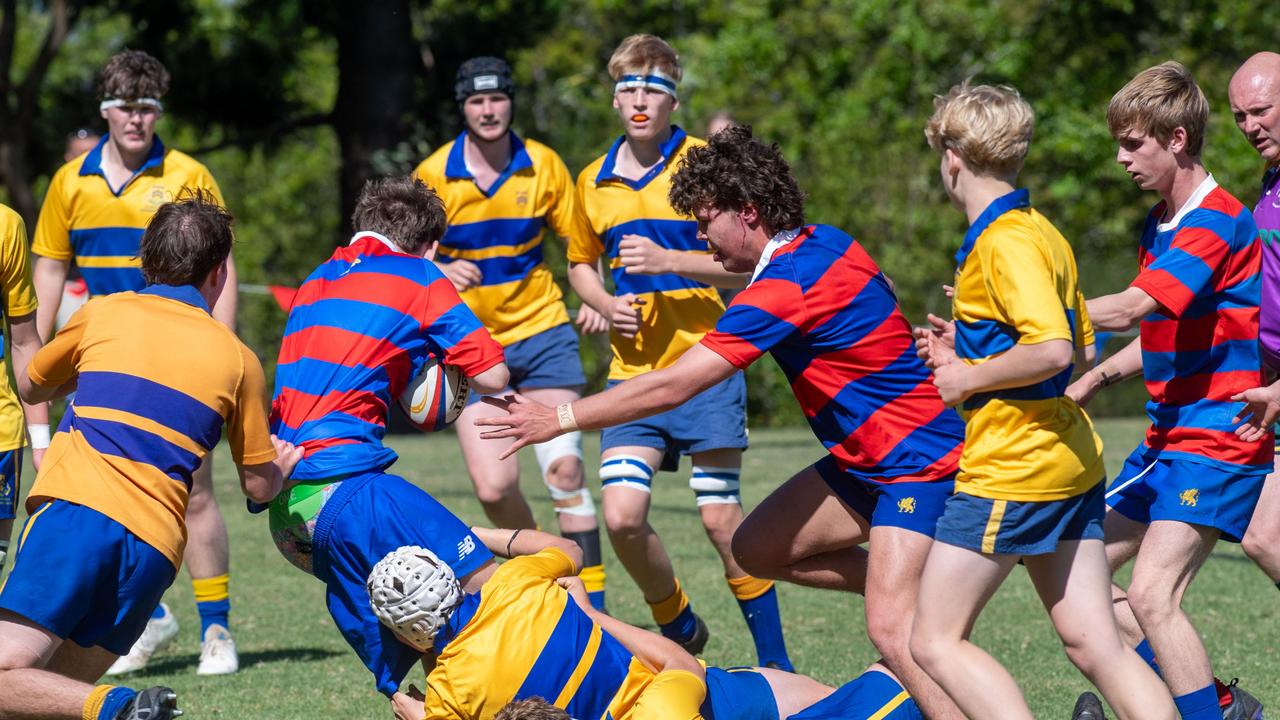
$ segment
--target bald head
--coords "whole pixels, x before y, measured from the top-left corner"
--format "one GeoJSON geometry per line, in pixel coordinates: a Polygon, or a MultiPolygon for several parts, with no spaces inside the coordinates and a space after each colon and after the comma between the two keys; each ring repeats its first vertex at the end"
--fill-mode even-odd
{"type": "Polygon", "coordinates": [[[1280,164],[1280,54],[1272,52],[1261,52],[1252,56],[1236,71],[1231,80],[1228,91],[1231,108],[1237,126],[1257,152],[1271,165],[1280,164]]]}

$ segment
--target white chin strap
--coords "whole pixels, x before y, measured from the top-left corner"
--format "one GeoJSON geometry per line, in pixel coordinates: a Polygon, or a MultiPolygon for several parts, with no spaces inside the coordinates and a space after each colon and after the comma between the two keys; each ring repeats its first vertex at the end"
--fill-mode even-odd
{"type": "Polygon", "coordinates": [[[650,70],[640,74],[626,74],[617,79],[615,86],[615,93],[623,90],[639,88],[650,89],[670,94],[673,98],[677,98],[677,85],[675,79],[658,70],[650,70]]]}
{"type": "Polygon", "coordinates": [[[163,112],[163,106],[160,100],[153,98],[140,98],[129,100],[117,98],[103,100],[100,104],[100,110],[105,111],[109,109],[131,106],[140,106],[138,105],[153,107],[158,112],[163,112]]]}

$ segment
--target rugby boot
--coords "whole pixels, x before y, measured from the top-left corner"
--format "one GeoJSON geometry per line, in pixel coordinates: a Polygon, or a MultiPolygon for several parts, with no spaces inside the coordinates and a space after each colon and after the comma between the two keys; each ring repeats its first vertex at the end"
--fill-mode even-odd
{"type": "Polygon", "coordinates": [[[1249,693],[1238,687],[1238,678],[1231,681],[1226,687],[1231,696],[1231,703],[1223,708],[1223,720],[1263,720],[1263,706],[1261,702],[1249,693]]]}
{"type": "Polygon", "coordinates": [[[1097,695],[1091,692],[1085,692],[1079,696],[1072,713],[1071,720],[1105,720],[1106,716],[1101,702],[1097,695]]]}
{"type": "Polygon", "coordinates": [[[177,695],[171,688],[157,686],[139,691],[137,695],[116,715],[116,720],[170,720],[181,717],[183,713],[177,706],[177,695]]]}
{"type": "Polygon", "coordinates": [[[128,654],[118,658],[106,672],[106,676],[115,676],[144,669],[154,654],[168,645],[175,639],[179,631],[179,625],[175,617],[167,605],[161,603],[162,617],[148,620],[142,635],[134,643],[128,654]]]}

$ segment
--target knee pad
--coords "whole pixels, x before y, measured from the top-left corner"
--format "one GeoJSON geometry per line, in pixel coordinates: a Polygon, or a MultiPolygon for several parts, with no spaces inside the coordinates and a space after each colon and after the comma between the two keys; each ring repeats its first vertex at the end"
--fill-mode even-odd
{"type": "Polygon", "coordinates": [[[582,460],[581,431],[568,432],[545,442],[533,445],[534,452],[541,472],[545,480],[553,463],[557,460],[564,457],[575,457],[582,460]]]}
{"type": "Polygon", "coordinates": [[[712,504],[740,504],[740,468],[724,467],[715,467],[694,465],[689,483],[690,488],[695,492],[697,507],[712,504]]]}
{"type": "Polygon", "coordinates": [[[603,487],[627,487],[651,493],[651,482],[654,471],[642,458],[628,455],[616,455],[602,461],[599,474],[603,487]]]}
{"type": "Polygon", "coordinates": [[[585,488],[573,491],[566,491],[547,484],[556,513],[574,516],[595,517],[595,506],[589,490],[585,488]]]}

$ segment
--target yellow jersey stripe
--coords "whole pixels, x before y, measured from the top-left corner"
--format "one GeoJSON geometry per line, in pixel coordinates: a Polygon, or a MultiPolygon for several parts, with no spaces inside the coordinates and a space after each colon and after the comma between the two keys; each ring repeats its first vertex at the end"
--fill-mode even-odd
{"type": "Polygon", "coordinates": [[[440,254],[457,259],[468,260],[480,260],[501,257],[517,257],[539,246],[542,241],[542,233],[537,237],[527,242],[516,245],[497,245],[485,248],[475,249],[464,249],[440,247],[440,254]]]}
{"type": "Polygon", "coordinates": [[[96,406],[85,406],[75,408],[76,417],[103,420],[123,423],[140,430],[156,435],[189,452],[197,454],[207,453],[209,450],[187,436],[154,420],[130,412],[96,406]]]}
{"type": "Polygon", "coordinates": [[[109,268],[132,267],[140,267],[141,263],[140,258],[135,256],[92,256],[76,255],[76,263],[81,267],[94,267],[109,268]]]}
{"type": "Polygon", "coordinates": [[[567,707],[568,703],[580,687],[595,660],[601,641],[602,631],[599,625],[594,625],[591,631],[590,637],[577,666],[571,675],[554,703],[558,707],[567,707]]]}
{"type": "Polygon", "coordinates": [[[868,720],[882,720],[906,701],[909,697],[908,691],[903,690],[868,718],[868,720]]]}
{"type": "Polygon", "coordinates": [[[982,553],[991,554],[995,552],[995,545],[1000,526],[1006,509],[1007,501],[1003,500],[995,500],[984,532],[982,547],[982,553]]]}

